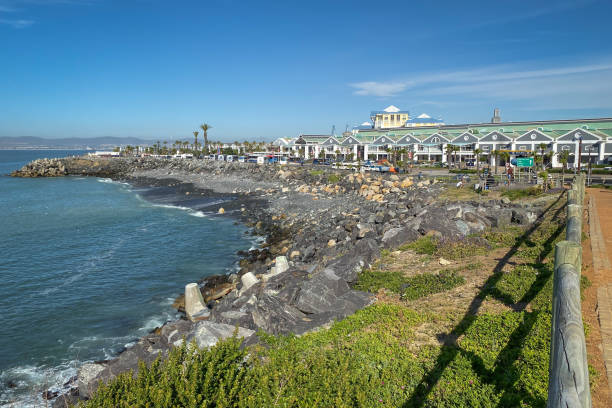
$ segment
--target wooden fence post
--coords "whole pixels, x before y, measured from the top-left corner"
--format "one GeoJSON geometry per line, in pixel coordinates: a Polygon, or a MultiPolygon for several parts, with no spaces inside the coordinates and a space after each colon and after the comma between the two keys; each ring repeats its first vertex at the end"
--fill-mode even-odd
{"type": "Polygon", "coordinates": [[[567,213],[566,236],[566,240],[580,244],[582,239],[582,205],[574,204],[569,204],[567,207],[567,213]]]}
{"type": "Polygon", "coordinates": [[[555,253],[555,264],[553,288],[553,310],[551,334],[551,349],[549,371],[548,408],[572,407],[591,408],[591,401],[585,340],[581,313],[580,280],[582,249],[579,243],[567,241],[562,241],[556,244],[555,253]]]}

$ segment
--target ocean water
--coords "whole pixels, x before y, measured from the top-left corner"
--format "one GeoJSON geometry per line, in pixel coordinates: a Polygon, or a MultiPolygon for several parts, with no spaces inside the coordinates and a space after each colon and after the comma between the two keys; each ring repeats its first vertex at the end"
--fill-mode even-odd
{"type": "Polygon", "coordinates": [[[254,239],[243,225],[236,225],[235,220],[206,213],[206,198],[199,199],[196,209],[183,207],[180,199],[159,188],[135,187],[105,179],[82,177],[27,179],[11,178],[5,174],[38,157],[62,157],[83,152],[49,151],[0,151],[0,406],[42,406],[41,392],[48,389],[60,390],[82,362],[110,358],[139,337],[177,315],[171,305],[175,297],[182,292],[185,284],[212,274],[226,273],[235,269],[238,258],[236,251],[251,248],[254,239]]]}

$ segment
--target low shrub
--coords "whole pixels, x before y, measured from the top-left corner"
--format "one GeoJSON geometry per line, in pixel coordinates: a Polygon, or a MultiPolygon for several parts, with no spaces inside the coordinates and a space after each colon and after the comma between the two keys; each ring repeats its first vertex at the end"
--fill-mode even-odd
{"type": "Polygon", "coordinates": [[[335,174],[329,174],[327,180],[328,178],[328,183],[333,184],[339,182],[341,179],[341,175],[335,174]]]}
{"type": "Polygon", "coordinates": [[[531,188],[506,190],[501,195],[508,198],[513,201],[515,200],[533,196],[537,196],[542,194],[542,189],[538,187],[529,187],[531,188]]]}
{"type": "Polygon", "coordinates": [[[438,247],[437,242],[435,238],[431,236],[424,236],[414,241],[404,245],[399,248],[401,250],[411,249],[418,254],[427,255],[433,255],[436,251],[438,247]]]}

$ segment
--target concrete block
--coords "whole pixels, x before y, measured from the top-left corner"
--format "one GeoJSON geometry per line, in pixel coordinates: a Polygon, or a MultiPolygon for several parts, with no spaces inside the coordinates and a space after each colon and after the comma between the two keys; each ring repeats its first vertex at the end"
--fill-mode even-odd
{"type": "Polygon", "coordinates": [[[248,272],[241,276],[242,287],[241,291],[244,291],[248,289],[252,286],[258,283],[259,281],[252,272],[248,272]]]}
{"type": "Polygon", "coordinates": [[[210,312],[205,303],[199,288],[196,283],[190,283],[185,286],[185,309],[187,316],[191,321],[195,321],[204,319],[209,318],[210,312]]]}

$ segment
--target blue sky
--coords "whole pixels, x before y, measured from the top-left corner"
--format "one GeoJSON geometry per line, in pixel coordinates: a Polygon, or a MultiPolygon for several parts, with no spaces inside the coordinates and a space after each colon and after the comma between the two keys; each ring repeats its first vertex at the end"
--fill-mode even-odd
{"type": "Polygon", "coordinates": [[[0,136],[80,137],[127,136],[166,140],[186,139],[203,121],[213,125],[208,137],[217,140],[267,140],[307,133],[329,133],[333,124],[340,131],[369,119],[369,112],[393,104],[418,116],[422,111],[451,123],[489,122],[494,107],[500,107],[502,119],[510,121],[612,116],[612,37],[610,30],[611,1],[514,1],[414,2],[307,1],[75,0],[0,0],[0,136]]]}

